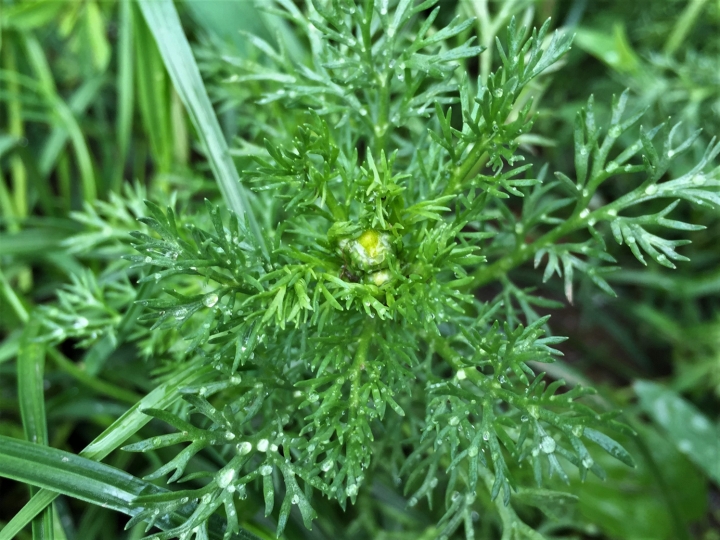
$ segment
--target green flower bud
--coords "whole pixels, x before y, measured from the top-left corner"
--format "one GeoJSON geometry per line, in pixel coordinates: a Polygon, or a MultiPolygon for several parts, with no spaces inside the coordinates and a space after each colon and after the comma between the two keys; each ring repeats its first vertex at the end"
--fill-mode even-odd
{"type": "Polygon", "coordinates": [[[348,258],[353,268],[365,272],[369,272],[387,268],[390,259],[394,254],[394,250],[390,240],[390,234],[380,232],[373,230],[366,230],[356,239],[343,239],[338,242],[338,246],[344,256],[348,258]]]}

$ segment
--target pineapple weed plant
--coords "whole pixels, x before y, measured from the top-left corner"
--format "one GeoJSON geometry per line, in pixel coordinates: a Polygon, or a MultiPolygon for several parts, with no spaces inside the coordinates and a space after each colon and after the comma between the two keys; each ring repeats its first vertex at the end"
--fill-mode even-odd
{"type": "MultiPolygon", "coordinates": [[[[642,112],[627,112],[628,92],[614,98],[607,123],[596,119],[592,96],[574,124],[574,170],[551,171],[540,163],[525,163],[536,107],[533,95],[571,47],[572,35],[549,32],[550,22],[532,31],[513,20],[493,46],[502,64],[474,81],[467,68],[486,52],[471,37],[473,20],[459,17],[441,26],[435,1],[312,1],[302,11],[288,0],[277,0],[271,11],[288,20],[311,47],[311,63],[295,63],[291,51],[249,34],[255,56],[225,59],[233,82],[247,89],[257,111],[256,140],[243,142],[241,153],[253,162],[241,176],[255,196],[223,206],[206,201],[206,211],[185,211],[194,192],[180,190],[170,205],[148,200],[139,186],[74,216],[89,228],[65,242],[77,254],[102,246],[106,255],[130,260],[134,285],[116,261],[101,280],[88,270],[80,274],[31,320],[23,348],[72,340],[94,352],[127,340],[154,363],[162,397],[136,411],[170,427],[163,434],[125,444],[125,452],[146,452],[157,468],[145,478],[168,486],[124,479],[136,489],[128,528],[145,521],[150,539],[249,538],[264,531],[250,522],[259,507],[281,535],[297,519],[310,529],[319,514],[356,511],[360,517],[335,537],[373,537],[389,523],[387,538],[473,538],[491,522],[504,538],[546,538],[523,520],[532,505],[554,516],[549,507],[573,502],[557,483],[606,476],[596,459],[604,452],[632,468],[633,458],[615,438],[635,433],[587,387],[546,380],[542,366],[559,356],[565,338],[553,335],[547,310],[559,304],[511,281],[508,272],[528,262],[535,269],[537,286],[561,278],[567,302],[572,303],[574,283],[587,280],[605,294],[615,294],[605,277],[617,268],[608,244],[624,244],[643,265],[651,259],[668,269],[687,259],[675,250],[690,241],[671,231],[695,231],[703,227],[671,218],[680,201],[707,208],[720,206],[718,168],[711,168],[720,148],[713,139],[696,165],[678,175],[667,174],[677,157],[692,147],[700,132],[681,137],[678,124],[641,125],[642,112]],[[403,508],[442,508],[434,525],[392,519],[403,508]],[[610,201],[597,191],[613,178],[622,181],[624,194],[610,201]],[[128,243],[111,229],[141,228],[128,243]]],[[[98,370],[102,352],[85,358],[87,370],[98,370]]]]}

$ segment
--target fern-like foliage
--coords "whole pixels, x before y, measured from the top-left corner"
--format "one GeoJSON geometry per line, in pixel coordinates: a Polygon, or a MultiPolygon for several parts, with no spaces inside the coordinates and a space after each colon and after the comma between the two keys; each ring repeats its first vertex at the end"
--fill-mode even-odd
{"type": "Polygon", "coordinates": [[[591,454],[599,449],[632,466],[632,457],[606,432],[632,433],[612,412],[596,412],[584,398],[593,390],[546,379],[536,364],[556,361],[563,339],[552,335],[542,311],[557,304],[512,283],[507,272],[528,261],[545,265],[537,284],[562,275],[569,301],[579,273],[612,295],[605,274],[614,268],[606,237],[627,245],[643,264],[646,256],[671,269],[685,240],[658,237],[656,227],[692,231],[699,227],[667,218],[679,200],[720,207],[718,169],[707,170],[720,148],[713,143],[697,167],[680,178],[666,179],[669,162],[694,141],[674,142],[675,130],[662,126],[640,131],[636,142],[624,145],[641,114],[624,117],[628,94],[617,99],[606,131],[596,124],[592,98],[576,120],[574,176],[558,172],[555,181],[523,162],[518,141],[533,127],[532,105],[520,94],[569,50],[570,37],[549,33],[549,22],[530,34],[512,22],[497,47],[503,65],[482,83],[469,81],[464,62],[483,52],[468,35],[472,22],[456,20],[437,28],[438,2],[314,0],[302,11],[290,0],[277,0],[271,8],[294,24],[307,40],[313,57],[304,64],[256,37],[247,36],[259,51],[257,61],[227,58],[239,84],[262,83],[258,107],[271,102],[293,113],[276,140],[250,141],[244,150],[256,163],[244,176],[257,193],[256,207],[266,225],[262,242],[234,215],[208,201],[206,215],[178,220],[175,209],[147,202],[146,231],[133,233],[136,255],[128,256],[160,294],[139,301],[154,336],[176,336],[177,362],[215,368],[201,383],[183,390],[183,406],[145,412],[178,430],[124,447],[141,453],[179,444],[186,446],[148,478],[189,483],[190,488],[136,498],[140,511],[130,524],[183,510],[187,520],[150,538],[207,538],[210,516],[223,515],[228,539],[249,519],[242,501],[249,496],[260,497],[280,536],[297,506],[304,524],[311,528],[317,500],[324,496],[346,509],[377,483],[390,479],[401,485],[408,506],[444,504],[435,536],[447,539],[462,527],[466,538],[474,538],[473,513],[498,514],[504,528],[539,538],[513,511],[514,494],[526,493],[525,464],[539,487],[552,475],[569,482],[568,469],[605,475],[591,454]],[[631,187],[618,199],[602,205],[595,196],[604,183],[615,176],[631,187]],[[216,470],[185,470],[201,454],[220,464],[216,470]],[[483,303],[476,291],[495,281],[502,293],[483,303]],[[672,199],[669,207],[643,214],[640,210],[659,197],[672,199]]]}

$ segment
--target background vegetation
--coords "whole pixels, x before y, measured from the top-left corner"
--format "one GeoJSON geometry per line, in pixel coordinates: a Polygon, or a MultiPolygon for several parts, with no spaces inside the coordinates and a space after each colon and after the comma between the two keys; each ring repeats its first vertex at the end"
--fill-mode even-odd
{"type": "MultiPolygon", "coordinates": [[[[0,434],[99,460],[141,478],[167,461],[162,453],[135,454],[114,450],[118,444],[98,436],[157,386],[172,369],[151,360],[158,352],[173,354],[172,334],[161,342],[135,323],[140,305],[125,314],[122,308],[137,297],[122,254],[139,217],[148,215],[144,198],[192,212],[213,201],[243,196],[230,188],[237,173],[252,167],[253,148],[274,131],[278,114],[289,114],[274,103],[257,103],[260,81],[234,77],[237,62],[255,58],[246,31],[285,47],[300,61],[311,53],[286,21],[256,9],[251,2],[181,1],[176,4],[223,132],[200,136],[183,103],[189,97],[173,82],[188,66],[169,63],[147,16],[132,1],[4,1],[1,6],[0,109],[0,434]],[[225,136],[231,158],[212,159],[208,154],[223,151],[204,142],[225,136]],[[69,316],[82,323],[73,332],[66,323],[69,316]],[[86,306],[81,318],[72,310],[79,302],[86,306]],[[213,175],[229,178],[228,184],[216,183],[213,175]],[[209,170],[224,161],[224,171],[209,170]],[[32,314],[43,313],[43,326],[32,314]],[[47,426],[32,422],[47,417],[47,426]]],[[[608,481],[573,479],[570,488],[578,502],[551,499],[532,503],[554,519],[528,513],[526,520],[549,538],[682,539],[720,540],[720,208],[684,206],[678,219],[705,226],[682,251],[690,260],[671,270],[651,262],[644,268],[623,245],[609,248],[623,269],[605,276],[618,295],[613,299],[583,281],[568,305],[560,280],[548,282],[544,294],[553,300],[553,332],[571,338],[561,346],[565,358],[543,368],[551,377],[598,387],[597,403],[624,409],[624,419],[639,435],[620,439],[638,465],[634,470],[607,459],[608,481]]],[[[573,128],[575,114],[594,93],[598,118],[609,118],[611,96],[630,88],[629,110],[647,107],[646,125],[656,125],[669,117],[681,121],[679,139],[703,129],[688,153],[673,163],[670,174],[681,175],[697,163],[714,135],[720,135],[720,4],[712,1],[624,1],[443,1],[437,25],[449,22],[456,13],[476,17],[473,29],[488,50],[467,65],[471,75],[484,78],[501,62],[493,38],[502,33],[512,17],[538,28],[550,16],[553,27],[575,34],[574,46],[554,75],[533,83],[538,115],[532,134],[523,136],[521,148],[531,163],[548,163],[550,170],[571,170],[574,157],[573,128]]],[[[52,502],[54,537],[83,540],[142,537],[143,523],[124,531],[126,517],[84,493],[66,493],[52,502]]],[[[321,515],[312,531],[304,529],[300,515],[291,514],[286,538],[331,538],[348,523],[347,537],[361,533],[368,509],[360,503],[343,514],[333,507],[321,515]]],[[[38,489],[0,477],[0,524],[29,522],[27,500],[38,489]]],[[[382,493],[372,494],[392,509],[394,524],[427,520],[428,539],[435,520],[382,493]]],[[[141,429],[126,425],[132,443],[164,432],[154,422],[141,429]]],[[[274,537],[273,526],[261,519],[241,525],[263,538],[274,537]]],[[[89,483],[108,471],[88,471],[85,461],[67,467],[89,483]]],[[[513,281],[520,288],[534,284],[531,267],[514,270],[513,281]]],[[[597,196],[615,199],[627,189],[615,179],[597,196]]],[[[476,538],[495,538],[496,530],[481,518],[476,524],[476,538]]],[[[41,535],[41,520],[17,532],[20,539],[41,535]]],[[[49,468],[56,455],[38,455],[36,459],[49,468]]],[[[503,289],[490,287],[480,293],[490,299],[503,289]]],[[[180,44],[164,42],[174,51],[180,44]]]]}

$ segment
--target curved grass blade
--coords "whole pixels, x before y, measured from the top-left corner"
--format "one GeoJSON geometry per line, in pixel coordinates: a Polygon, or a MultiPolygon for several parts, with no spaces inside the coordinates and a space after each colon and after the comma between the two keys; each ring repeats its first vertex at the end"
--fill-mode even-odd
{"type": "MultiPolygon", "coordinates": [[[[165,408],[180,397],[179,388],[196,383],[213,370],[208,366],[201,368],[191,366],[151,392],[138,402],[94,440],[79,455],[95,461],[101,460],[149,422],[151,418],[140,411],[148,408],[165,408]]],[[[8,522],[4,529],[0,530],[0,540],[13,540],[20,531],[39,513],[56,498],[58,494],[43,488],[32,497],[30,501],[8,522]]]]}
{"type": "MultiPolygon", "coordinates": [[[[117,468],[60,450],[23,441],[0,435],[0,476],[41,487],[54,492],[78,499],[132,516],[138,514],[143,508],[132,504],[134,500],[141,492],[145,495],[166,492],[166,490],[140,479],[117,468]]],[[[186,508],[182,508],[181,512],[159,517],[154,524],[163,530],[178,526],[184,522],[185,514],[192,512],[192,502],[186,508]]],[[[218,540],[225,537],[218,520],[210,523],[210,538],[218,540]]],[[[254,536],[242,530],[234,539],[255,540],[254,536]]],[[[7,530],[3,529],[0,534],[4,537],[7,530]]]]}
{"type": "Polygon", "coordinates": [[[154,36],[164,62],[176,90],[183,102],[209,158],[209,163],[228,207],[242,219],[247,219],[254,235],[263,252],[267,254],[267,248],[258,223],[251,209],[246,191],[241,184],[240,179],[229,152],[227,144],[208,96],[195,60],[172,0],[139,0],[138,3],[148,25],[154,36]]]}

